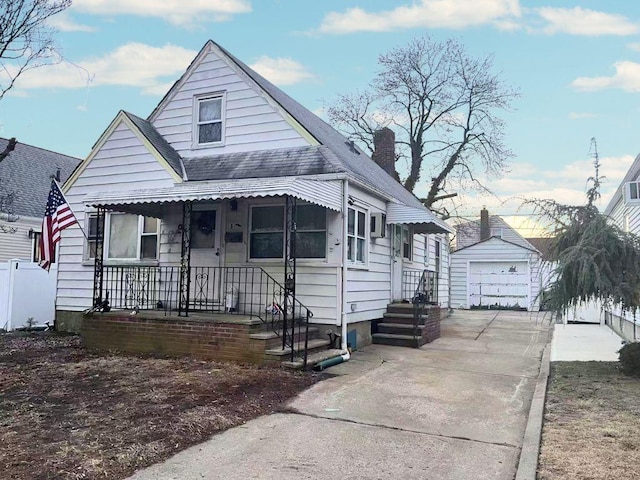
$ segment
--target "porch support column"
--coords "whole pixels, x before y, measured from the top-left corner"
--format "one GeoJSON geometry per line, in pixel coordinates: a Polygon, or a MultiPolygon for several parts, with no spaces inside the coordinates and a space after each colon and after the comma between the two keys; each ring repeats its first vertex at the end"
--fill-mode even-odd
{"type": "Polygon", "coordinates": [[[190,301],[190,252],[191,248],[190,243],[191,229],[192,201],[185,201],[183,205],[182,236],[180,272],[179,287],[179,303],[178,316],[188,316],[189,305],[190,301]]]}
{"type": "Polygon", "coordinates": [[[109,299],[103,299],[103,266],[105,218],[105,209],[98,206],[96,216],[96,234],[94,239],[89,239],[95,241],[94,273],[93,296],[93,307],[97,308],[104,305],[102,304],[109,299]]]}
{"type": "Polygon", "coordinates": [[[283,344],[282,348],[285,349],[288,334],[289,320],[290,315],[292,355],[293,360],[293,341],[295,317],[295,295],[296,273],[296,209],[297,205],[295,197],[287,195],[286,200],[285,244],[284,281],[285,288],[284,297],[283,328],[283,344]]]}

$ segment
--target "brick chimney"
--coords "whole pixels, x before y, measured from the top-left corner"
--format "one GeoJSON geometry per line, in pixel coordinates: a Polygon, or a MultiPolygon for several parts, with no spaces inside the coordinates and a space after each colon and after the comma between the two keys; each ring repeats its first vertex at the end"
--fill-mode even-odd
{"type": "Polygon", "coordinates": [[[396,159],[395,152],[395,134],[389,127],[383,127],[382,129],[375,131],[373,137],[374,151],[371,157],[376,163],[392,177],[397,180],[398,179],[395,168],[395,163],[396,159]]]}
{"type": "Polygon", "coordinates": [[[480,213],[480,241],[487,240],[490,236],[489,211],[483,206],[480,213]]]}

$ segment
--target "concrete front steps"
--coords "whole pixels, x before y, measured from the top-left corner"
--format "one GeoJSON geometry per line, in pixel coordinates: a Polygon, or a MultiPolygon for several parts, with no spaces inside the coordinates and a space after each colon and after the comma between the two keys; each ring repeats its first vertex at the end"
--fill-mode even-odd
{"type": "MultiPolygon", "coordinates": [[[[290,368],[303,368],[303,363],[302,359],[295,357],[291,362],[291,347],[282,348],[282,328],[277,329],[277,332],[272,329],[267,327],[265,331],[252,334],[249,336],[255,346],[254,348],[264,351],[265,363],[275,363],[280,362],[284,366],[290,368]]],[[[307,344],[307,368],[310,369],[318,363],[329,358],[339,355],[342,351],[329,348],[331,343],[329,338],[319,326],[309,326],[308,330],[309,334],[307,344]]],[[[305,334],[305,327],[296,325],[294,340],[294,350],[302,354],[304,350],[305,334]]]]}
{"type": "Polygon", "coordinates": [[[373,344],[381,344],[414,348],[418,348],[440,337],[440,307],[431,305],[427,306],[424,314],[422,315],[417,328],[414,325],[414,320],[413,305],[408,303],[393,303],[388,305],[387,312],[383,316],[382,322],[377,324],[377,332],[372,335],[373,344]]]}

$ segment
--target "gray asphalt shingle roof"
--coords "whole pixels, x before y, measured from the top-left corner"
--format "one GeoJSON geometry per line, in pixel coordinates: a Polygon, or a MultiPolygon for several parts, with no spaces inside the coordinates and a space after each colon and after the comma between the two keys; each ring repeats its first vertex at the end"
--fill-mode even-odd
{"type": "MultiPolygon", "coordinates": [[[[20,216],[43,217],[51,182],[51,178],[56,175],[57,169],[60,168],[61,184],[69,177],[81,161],[80,159],[18,142],[13,152],[0,163],[0,188],[3,194],[11,191],[16,195],[13,204],[13,213],[20,216]]],[[[8,139],[0,138],[0,151],[4,150],[8,142],[8,139]]]]}
{"type": "Polygon", "coordinates": [[[388,194],[408,205],[420,208],[424,208],[422,203],[412,194],[405,189],[402,185],[389,175],[363,152],[359,148],[351,148],[349,140],[332,127],[299,103],[220,46],[212,42],[216,45],[247,74],[323,145],[331,150],[349,173],[378,190],[388,194]]]}
{"type": "Polygon", "coordinates": [[[264,178],[268,177],[313,175],[329,173],[343,173],[345,170],[330,151],[325,146],[312,146],[307,147],[236,153],[203,157],[187,158],[183,160],[188,180],[192,181],[220,179],[264,178]]]}

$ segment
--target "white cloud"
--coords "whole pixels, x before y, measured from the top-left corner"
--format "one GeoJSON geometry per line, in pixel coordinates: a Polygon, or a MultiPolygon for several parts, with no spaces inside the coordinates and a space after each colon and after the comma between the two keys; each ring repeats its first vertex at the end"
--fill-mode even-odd
{"type": "Polygon", "coordinates": [[[97,28],[87,25],[83,25],[75,22],[71,17],[66,10],[48,19],[48,24],[60,31],[67,32],[94,32],[97,28]]]}
{"type": "Polygon", "coordinates": [[[568,116],[569,116],[569,119],[574,120],[593,118],[594,118],[598,116],[594,113],[590,112],[570,112],[568,116]]]}
{"type": "Polygon", "coordinates": [[[548,24],[542,29],[546,34],[565,33],[576,35],[590,36],[609,35],[629,35],[637,33],[640,31],[638,24],[632,22],[624,16],[616,14],[611,14],[578,7],[570,8],[563,8],[543,7],[535,9],[536,13],[542,17],[548,24]]]}
{"type": "Polygon", "coordinates": [[[514,19],[521,17],[521,10],[518,0],[423,0],[407,5],[402,5],[391,10],[376,12],[369,12],[359,7],[348,9],[344,12],[330,12],[324,18],[318,30],[323,33],[342,34],[364,31],[373,31],[378,32],[409,28],[462,28],[493,23],[502,29],[511,29],[515,27],[514,19]]]}
{"type": "Polygon", "coordinates": [[[621,61],[614,64],[615,74],[609,77],[604,76],[600,77],[578,77],[570,84],[576,89],[582,91],[595,91],[610,88],[618,88],[630,92],[640,92],[640,63],[629,61],[621,61]]]}
{"type": "Polygon", "coordinates": [[[236,14],[248,13],[252,11],[251,2],[246,0],[121,0],[74,0],[72,9],[79,12],[102,15],[131,15],[162,18],[176,25],[193,25],[207,20],[220,21],[226,21],[236,14]]]}
{"type": "Polygon", "coordinates": [[[315,76],[306,70],[302,64],[289,58],[272,58],[267,56],[263,56],[250,65],[251,68],[276,85],[290,85],[315,78],[315,76]]]}
{"type": "Polygon", "coordinates": [[[634,51],[640,52],[640,42],[634,42],[627,44],[627,46],[630,49],[634,51]]]}
{"type": "Polygon", "coordinates": [[[159,87],[167,87],[167,77],[174,78],[183,72],[197,53],[178,46],[168,44],[162,47],[155,47],[139,43],[128,43],[101,57],[82,60],[74,64],[64,62],[27,71],[19,79],[16,84],[16,90],[48,88],[82,88],[89,85],[93,86],[112,85],[143,87],[143,93],[162,94],[168,90],[159,91],[159,87]]]}
{"type": "MultiPolygon", "coordinates": [[[[506,216],[518,213],[525,215],[532,213],[531,207],[522,207],[523,199],[553,199],[561,203],[579,205],[584,204],[586,200],[587,177],[593,174],[593,159],[588,158],[569,163],[559,168],[543,168],[529,163],[516,163],[512,165],[511,172],[501,179],[493,179],[489,182],[484,179],[480,179],[485,185],[489,185],[494,195],[476,195],[463,189],[454,202],[463,206],[459,212],[465,217],[477,217],[481,208],[485,205],[491,213],[506,216]]],[[[598,205],[602,210],[606,207],[634,160],[633,155],[623,155],[616,157],[600,157],[600,173],[602,177],[601,198],[598,205]]],[[[531,218],[529,217],[513,216],[515,218],[531,218]]]]}

